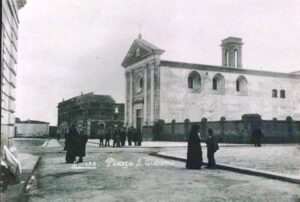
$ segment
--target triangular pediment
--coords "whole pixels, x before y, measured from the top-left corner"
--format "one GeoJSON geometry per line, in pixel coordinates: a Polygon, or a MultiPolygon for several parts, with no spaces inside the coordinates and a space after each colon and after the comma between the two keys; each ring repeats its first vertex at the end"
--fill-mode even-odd
{"type": "Polygon", "coordinates": [[[161,54],[165,51],[161,49],[146,41],[142,39],[136,39],[131,46],[125,58],[122,63],[123,68],[124,67],[128,67],[126,66],[133,64],[146,58],[151,55],[157,54],[161,54]]]}

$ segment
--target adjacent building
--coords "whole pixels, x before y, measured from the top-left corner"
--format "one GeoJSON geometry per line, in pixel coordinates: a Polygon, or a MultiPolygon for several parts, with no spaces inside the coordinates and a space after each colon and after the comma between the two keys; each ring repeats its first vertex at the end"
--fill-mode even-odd
{"type": "Polygon", "coordinates": [[[9,145],[9,139],[14,136],[15,132],[15,114],[16,83],[17,67],[16,69],[17,62],[18,40],[18,27],[20,20],[19,21],[18,11],[26,4],[26,0],[2,0],[2,18],[1,41],[1,152],[3,145],[9,145]]]}
{"type": "Polygon", "coordinates": [[[58,132],[62,136],[67,133],[69,127],[74,123],[79,130],[83,130],[86,134],[92,138],[96,137],[97,128],[102,127],[111,129],[112,128],[123,127],[124,123],[124,104],[117,103],[111,96],[107,95],[97,95],[93,93],[85,93],[67,100],[64,100],[58,104],[58,123],[57,128],[58,132]]]}
{"type": "Polygon", "coordinates": [[[244,69],[242,63],[242,47],[243,43],[241,38],[231,37],[224,39],[221,44],[222,58],[221,66],[194,64],[174,61],[162,60],[161,56],[165,51],[143,39],[140,35],[133,43],[128,52],[122,64],[125,70],[126,85],[125,112],[125,126],[133,126],[139,129],[145,126],[152,126],[159,120],[163,120],[167,123],[178,122],[182,123],[186,121],[195,122],[199,122],[204,119],[208,121],[232,120],[241,120],[244,114],[259,114],[263,120],[285,120],[288,118],[294,120],[300,120],[300,94],[298,90],[300,87],[300,77],[299,72],[291,73],[279,73],[267,71],[244,69]]]}
{"type": "Polygon", "coordinates": [[[18,118],[16,121],[16,137],[48,137],[49,135],[49,122],[46,122],[34,120],[18,121],[18,118]]]}

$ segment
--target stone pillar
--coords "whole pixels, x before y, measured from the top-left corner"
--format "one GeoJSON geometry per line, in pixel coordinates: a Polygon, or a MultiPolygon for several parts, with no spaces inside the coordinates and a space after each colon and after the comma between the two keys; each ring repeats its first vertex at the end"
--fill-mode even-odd
{"type": "Polygon", "coordinates": [[[128,113],[129,117],[129,126],[134,126],[132,125],[133,123],[133,110],[132,112],[133,108],[133,71],[130,71],[129,74],[129,108],[128,106],[129,110],[129,115],[128,113]]]}
{"type": "Polygon", "coordinates": [[[142,125],[146,126],[147,124],[147,103],[148,105],[147,100],[147,94],[148,90],[147,83],[148,78],[147,80],[147,74],[148,66],[147,64],[144,68],[144,80],[143,78],[144,82],[143,86],[144,92],[144,98],[143,113],[143,118],[144,124],[142,125]]]}
{"type": "Polygon", "coordinates": [[[128,122],[128,116],[127,118],[128,114],[127,112],[128,110],[128,103],[129,105],[128,100],[128,84],[127,86],[128,78],[128,74],[129,73],[125,72],[125,104],[124,115],[125,113],[124,122],[124,127],[125,125],[125,128],[128,123],[127,120],[128,122]]]}
{"type": "Polygon", "coordinates": [[[150,68],[150,120],[152,126],[154,123],[154,69],[155,67],[152,63],[149,68],[150,68]]]}

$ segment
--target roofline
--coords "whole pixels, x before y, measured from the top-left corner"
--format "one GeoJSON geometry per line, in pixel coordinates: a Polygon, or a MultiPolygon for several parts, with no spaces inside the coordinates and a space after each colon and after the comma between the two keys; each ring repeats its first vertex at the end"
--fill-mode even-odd
{"type": "Polygon", "coordinates": [[[248,74],[252,75],[263,76],[268,76],[286,78],[300,79],[300,75],[289,73],[284,73],[267,71],[257,70],[234,68],[222,66],[207,65],[203,64],[188,63],[172,61],[165,60],[161,60],[160,62],[160,66],[166,66],[176,68],[196,69],[200,70],[213,71],[219,72],[236,73],[248,74]]]}
{"type": "Polygon", "coordinates": [[[70,101],[75,98],[89,95],[98,96],[108,96],[112,98],[114,101],[114,98],[110,95],[106,95],[94,94],[94,92],[90,92],[90,93],[83,94],[81,95],[75,96],[63,101],[59,102],[58,105],[62,103],[70,101]]]}
{"type": "Polygon", "coordinates": [[[17,123],[15,124],[50,124],[50,122],[46,122],[40,121],[30,120],[30,122],[26,121],[15,122],[17,123]]]}

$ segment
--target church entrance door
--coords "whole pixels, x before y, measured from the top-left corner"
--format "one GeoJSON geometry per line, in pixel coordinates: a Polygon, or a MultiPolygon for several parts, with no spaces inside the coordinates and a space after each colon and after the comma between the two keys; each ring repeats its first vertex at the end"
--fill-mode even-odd
{"type": "Polygon", "coordinates": [[[138,132],[141,132],[142,130],[142,110],[141,109],[137,109],[136,112],[136,128],[138,132]]]}

